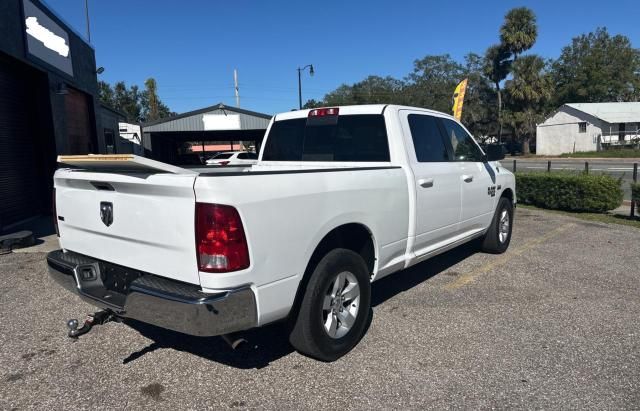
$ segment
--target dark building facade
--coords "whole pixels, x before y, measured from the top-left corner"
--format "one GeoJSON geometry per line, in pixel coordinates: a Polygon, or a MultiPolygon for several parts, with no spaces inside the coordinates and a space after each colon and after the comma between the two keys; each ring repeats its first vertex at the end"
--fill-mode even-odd
{"type": "Polygon", "coordinates": [[[1,0],[0,5],[0,233],[10,230],[12,225],[38,215],[51,213],[52,180],[57,154],[76,154],[101,153],[105,151],[104,136],[100,122],[97,79],[94,49],[50,9],[38,0],[1,0]]]}
{"type": "Polygon", "coordinates": [[[134,154],[132,143],[120,137],[119,132],[119,123],[126,121],[126,115],[108,106],[101,104],[100,107],[100,117],[102,129],[102,133],[106,148],[106,154],[134,154]]]}

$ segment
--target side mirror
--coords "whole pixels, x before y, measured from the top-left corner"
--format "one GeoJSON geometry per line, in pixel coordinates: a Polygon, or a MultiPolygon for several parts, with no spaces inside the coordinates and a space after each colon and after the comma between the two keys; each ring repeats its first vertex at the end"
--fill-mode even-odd
{"type": "Polygon", "coordinates": [[[498,144],[491,144],[487,146],[486,147],[486,153],[487,161],[498,161],[504,159],[505,157],[503,146],[498,144]]]}

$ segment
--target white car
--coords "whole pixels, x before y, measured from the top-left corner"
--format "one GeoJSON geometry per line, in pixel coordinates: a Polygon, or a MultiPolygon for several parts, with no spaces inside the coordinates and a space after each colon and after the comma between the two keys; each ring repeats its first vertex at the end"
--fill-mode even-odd
{"type": "Polygon", "coordinates": [[[371,283],[473,239],[488,253],[503,253],[510,244],[516,195],[514,175],[497,162],[504,157],[498,145],[484,153],[464,127],[451,116],[426,109],[389,105],[362,105],[296,111],[275,115],[267,131],[258,164],[247,170],[221,168],[200,173],[133,156],[63,156],[57,161],[76,167],[57,170],[54,176],[60,249],[47,255],[51,277],[80,297],[118,317],[131,318],[188,334],[203,336],[223,335],[287,319],[289,340],[297,350],[318,360],[333,361],[351,350],[363,336],[371,310],[371,283]]]}
{"type": "Polygon", "coordinates": [[[206,161],[206,165],[222,166],[227,165],[249,165],[256,164],[258,160],[258,156],[256,153],[244,151],[235,151],[231,152],[225,152],[219,153],[214,156],[206,161]]]}

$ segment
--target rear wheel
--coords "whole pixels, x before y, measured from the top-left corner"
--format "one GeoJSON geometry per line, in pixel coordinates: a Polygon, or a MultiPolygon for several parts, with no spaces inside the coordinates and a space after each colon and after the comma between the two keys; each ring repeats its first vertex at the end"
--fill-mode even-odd
{"type": "Polygon", "coordinates": [[[314,270],[309,280],[294,324],[289,339],[294,348],[305,355],[324,361],[334,361],[349,352],[359,341],[364,334],[369,316],[371,295],[368,269],[362,257],[352,251],[344,249],[334,249],[322,258],[314,270]]]}
{"type": "Polygon", "coordinates": [[[501,197],[498,203],[492,222],[485,235],[482,241],[482,250],[486,252],[498,254],[506,251],[510,242],[512,232],[513,210],[513,206],[510,200],[505,197],[501,197]]]}

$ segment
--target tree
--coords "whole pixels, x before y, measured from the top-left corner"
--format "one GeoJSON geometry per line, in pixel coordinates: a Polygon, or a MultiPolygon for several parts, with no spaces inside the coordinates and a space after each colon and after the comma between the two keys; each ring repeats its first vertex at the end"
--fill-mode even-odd
{"type": "Polygon", "coordinates": [[[141,114],[144,121],[151,121],[163,118],[170,117],[175,114],[159,99],[157,92],[157,84],[154,78],[150,78],[145,81],[145,89],[140,96],[141,114]]]}
{"type": "Polygon", "coordinates": [[[345,84],[342,85],[335,90],[325,95],[322,104],[327,106],[336,105],[370,104],[383,103],[389,103],[402,104],[404,98],[403,93],[405,83],[389,76],[385,77],[375,76],[368,76],[367,78],[350,86],[345,84]]]}
{"type": "Polygon", "coordinates": [[[511,9],[507,13],[500,29],[500,43],[492,46],[488,48],[485,54],[485,63],[484,70],[485,74],[494,84],[497,96],[498,140],[501,141],[503,124],[502,113],[502,103],[501,82],[505,80],[509,74],[513,61],[517,60],[518,55],[532,47],[537,39],[537,27],[535,14],[529,9],[525,7],[511,9]]]}
{"type": "Polygon", "coordinates": [[[104,81],[98,81],[98,92],[99,100],[104,104],[109,107],[113,107],[114,103],[114,92],[110,84],[104,81]]]}
{"type": "Polygon", "coordinates": [[[599,28],[594,32],[584,34],[573,39],[571,44],[563,48],[560,57],[553,65],[553,76],[557,92],[557,98],[555,102],[557,106],[567,103],[594,102],[640,101],[640,50],[633,48],[629,39],[623,35],[610,36],[606,28],[599,28]]]}
{"type": "Polygon", "coordinates": [[[159,117],[159,99],[157,95],[157,84],[154,78],[150,78],[145,81],[145,85],[146,99],[147,104],[145,116],[147,120],[157,120],[159,117]]]}
{"type": "Polygon", "coordinates": [[[322,101],[318,101],[314,99],[310,99],[303,105],[303,109],[310,109],[315,108],[322,107],[324,106],[324,102],[322,101]]]}
{"type": "Polygon", "coordinates": [[[452,98],[453,92],[457,84],[464,78],[465,72],[465,68],[459,63],[452,59],[448,53],[443,55],[429,55],[414,62],[414,71],[407,77],[408,83],[404,92],[406,104],[415,106],[428,108],[449,113],[451,112],[452,98]]]}
{"type": "Polygon", "coordinates": [[[505,80],[509,73],[512,61],[510,59],[511,54],[503,45],[499,44],[488,47],[487,52],[486,50],[483,70],[486,77],[491,80],[495,88],[497,98],[496,102],[497,106],[498,140],[501,141],[502,137],[503,122],[502,119],[502,99],[501,82],[505,80]]]}
{"type": "Polygon", "coordinates": [[[170,117],[177,114],[169,109],[159,98],[157,94],[157,85],[155,79],[151,78],[145,81],[145,90],[140,92],[137,85],[133,85],[128,88],[126,84],[122,81],[116,83],[113,87],[108,83],[103,81],[99,81],[98,86],[99,98],[102,103],[124,114],[127,121],[133,123],[154,120],[162,118],[170,117]]]}
{"type": "Polygon", "coordinates": [[[537,28],[536,17],[534,13],[531,9],[524,7],[512,9],[506,13],[504,22],[500,29],[500,42],[503,47],[514,56],[514,61],[523,52],[530,49],[534,45],[537,38],[537,28]]]}
{"type": "Polygon", "coordinates": [[[505,92],[507,96],[507,102],[508,110],[505,116],[505,121],[512,127],[515,139],[521,139],[523,144],[523,154],[529,154],[529,142],[536,132],[536,126],[544,117],[544,110],[551,98],[553,91],[553,82],[548,70],[548,63],[536,55],[527,55],[515,61],[512,66],[513,77],[505,83],[505,92]]]}
{"type": "Polygon", "coordinates": [[[465,56],[464,74],[462,75],[468,79],[467,87],[462,114],[462,122],[477,139],[484,141],[490,135],[494,135],[497,131],[495,95],[493,91],[491,82],[483,73],[484,57],[474,53],[470,53],[465,56]]]}
{"type": "Polygon", "coordinates": [[[141,121],[141,107],[139,101],[140,97],[137,85],[132,85],[128,90],[125,82],[121,81],[115,84],[114,89],[114,100],[113,108],[125,114],[125,116],[128,122],[137,122],[141,121]]]}

